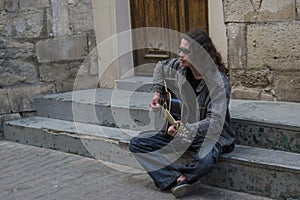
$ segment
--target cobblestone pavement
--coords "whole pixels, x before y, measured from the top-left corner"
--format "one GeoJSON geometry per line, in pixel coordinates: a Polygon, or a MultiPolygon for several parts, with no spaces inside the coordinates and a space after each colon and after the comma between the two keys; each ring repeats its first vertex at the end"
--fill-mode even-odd
{"type": "MultiPolygon", "coordinates": [[[[76,200],[80,199],[87,200],[113,200],[154,199],[175,199],[170,192],[162,192],[156,189],[151,180],[145,173],[128,173],[113,169],[102,163],[96,160],[66,153],[24,145],[16,143],[0,140],[0,200],[30,200],[34,199],[49,200],[76,200]]],[[[243,200],[249,200],[264,199],[264,198],[212,188],[206,186],[200,185],[198,191],[182,199],[191,199],[204,200],[219,199],[230,200],[234,199],[243,200]]]]}

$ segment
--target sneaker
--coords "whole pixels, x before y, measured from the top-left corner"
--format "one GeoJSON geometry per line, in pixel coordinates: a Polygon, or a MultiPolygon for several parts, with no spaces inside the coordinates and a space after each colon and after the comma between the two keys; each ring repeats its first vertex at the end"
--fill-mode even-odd
{"type": "Polygon", "coordinates": [[[185,181],[178,182],[176,186],[174,186],[171,190],[172,194],[177,198],[183,197],[184,196],[191,192],[192,192],[192,187],[190,187],[198,181],[196,180],[191,181],[183,180],[185,181]]]}

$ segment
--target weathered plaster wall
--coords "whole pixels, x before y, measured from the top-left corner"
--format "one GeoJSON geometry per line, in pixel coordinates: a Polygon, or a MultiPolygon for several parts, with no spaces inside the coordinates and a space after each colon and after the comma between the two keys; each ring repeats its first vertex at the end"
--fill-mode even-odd
{"type": "MultiPolygon", "coordinates": [[[[92,0],[0,0],[0,104],[0,132],[2,132],[2,122],[5,120],[19,118],[23,116],[34,115],[35,110],[34,97],[41,94],[68,91],[72,90],[75,77],[84,60],[91,50],[96,46],[92,10],[92,0]]],[[[80,84],[82,88],[90,87],[95,85],[95,77],[90,77],[88,70],[85,70],[85,73],[81,73],[82,80],[80,84]]]]}
{"type": "Polygon", "coordinates": [[[261,100],[274,100],[300,102],[300,46],[300,20],[299,16],[300,10],[300,0],[223,0],[224,16],[227,29],[228,43],[228,64],[231,71],[232,93],[233,98],[261,100]]]}

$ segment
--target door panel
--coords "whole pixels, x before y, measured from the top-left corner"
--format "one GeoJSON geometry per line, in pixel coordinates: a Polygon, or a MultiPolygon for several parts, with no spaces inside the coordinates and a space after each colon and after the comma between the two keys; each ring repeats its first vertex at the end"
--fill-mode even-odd
{"type": "MultiPolygon", "coordinates": [[[[153,27],[159,27],[174,30],[183,33],[193,28],[199,28],[208,32],[208,25],[207,0],[130,0],[132,28],[153,27]]],[[[134,50],[134,55],[135,73],[139,75],[148,75],[152,76],[154,67],[157,62],[168,58],[176,56],[176,55],[162,49],[177,49],[180,37],[170,39],[168,32],[158,32],[153,30],[146,33],[133,34],[133,48],[134,48],[143,44],[150,48],[134,50]]]]}
{"type": "Polygon", "coordinates": [[[187,7],[186,12],[186,16],[188,16],[188,21],[187,26],[188,24],[187,30],[197,27],[207,32],[208,32],[208,5],[207,0],[188,0],[186,5],[185,6],[187,7]]]}

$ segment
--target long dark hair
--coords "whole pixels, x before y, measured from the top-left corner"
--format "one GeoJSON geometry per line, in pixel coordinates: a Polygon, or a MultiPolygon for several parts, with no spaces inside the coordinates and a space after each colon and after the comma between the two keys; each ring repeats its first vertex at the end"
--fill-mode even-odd
{"type": "Polygon", "coordinates": [[[196,42],[202,46],[210,56],[214,62],[217,66],[220,72],[224,73],[225,75],[229,76],[229,70],[226,68],[224,63],[220,54],[215,47],[211,39],[206,32],[203,31],[199,29],[193,29],[185,34],[182,38],[188,41],[191,45],[191,49],[193,52],[193,48],[195,45],[194,43],[196,42]]]}

